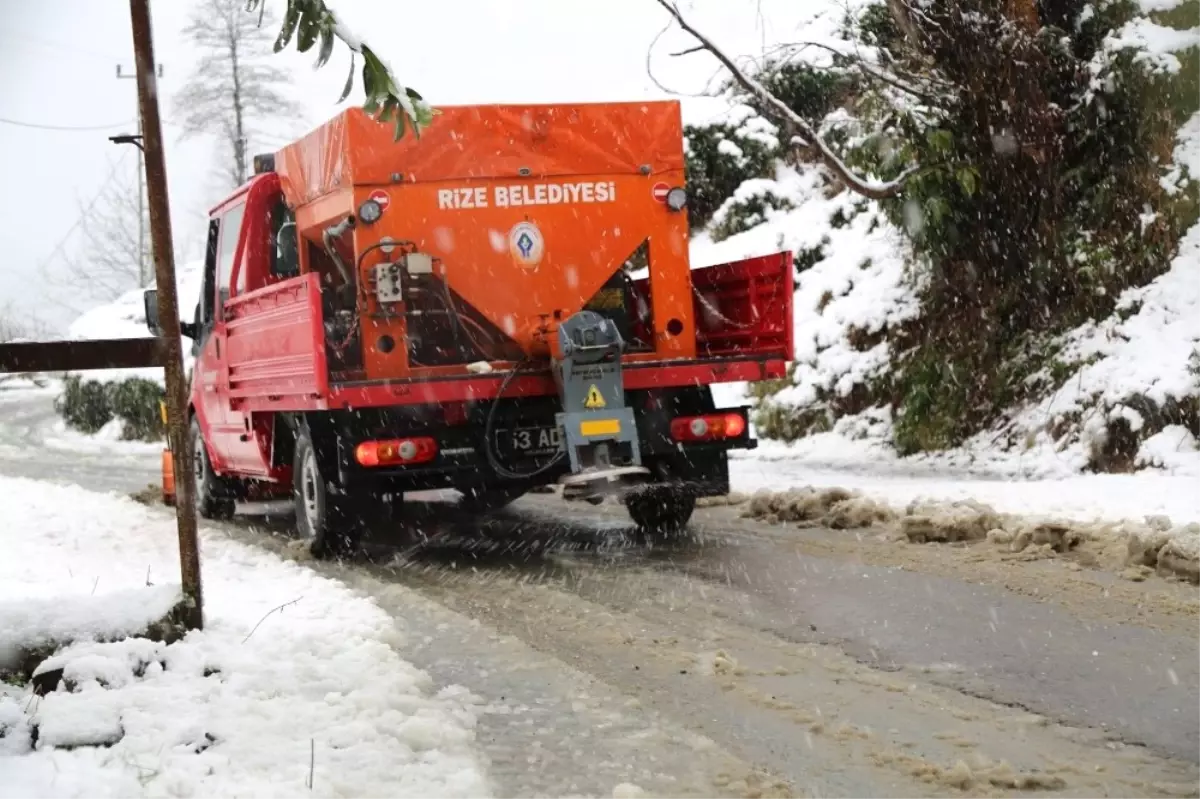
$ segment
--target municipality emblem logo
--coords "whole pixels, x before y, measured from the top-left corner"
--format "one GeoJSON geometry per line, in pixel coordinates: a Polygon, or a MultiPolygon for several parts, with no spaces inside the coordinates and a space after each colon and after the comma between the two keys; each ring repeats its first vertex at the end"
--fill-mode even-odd
{"type": "Polygon", "coordinates": [[[515,260],[528,268],[536,268],[542,259],[544,252],[544,240],[540,231],[534,223],[525,221],[519,223],[512,228],[509,235],[510,251],[515,260]]]}

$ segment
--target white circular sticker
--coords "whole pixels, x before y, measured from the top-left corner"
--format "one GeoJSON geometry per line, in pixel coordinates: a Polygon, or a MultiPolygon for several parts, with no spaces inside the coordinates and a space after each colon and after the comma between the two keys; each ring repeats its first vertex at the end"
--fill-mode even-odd
{"type": "Polygon", "coordinates": [[[529,268],[536,268],[544,256],[544,240],[540,231],[533,222],[524,221],[515,225],[511,230],[508,237],[509,249],[513,257],[519,263],[529,268]]]}

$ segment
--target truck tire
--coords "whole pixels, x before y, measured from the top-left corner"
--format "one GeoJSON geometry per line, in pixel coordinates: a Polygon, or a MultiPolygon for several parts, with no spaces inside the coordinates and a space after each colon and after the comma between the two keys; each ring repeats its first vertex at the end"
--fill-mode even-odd
{"type": "Polygon", "coordinates": [[[679,489],[673,488],[656,488],[628,495],[623,502],[633,522],[640,530],[651,533],[669,534],[678,533],[686,527],[695,509],[695,497],[679,489]]]}
{"type": "Polygon", "coordinates": [[[466,487],[459,489],[462,496],[458,504],[459,509],[472,514],[485,514],[504,508],[524,495],[528,490],[524,487],[477,487],[466,487]]]}
{"type": "Polygon", "coordinates": [[[320,466],[320,460],[308,428],[302,425],[296,435],[293,463],[293,493],[297,528],[315,558],[321,559],[350,552],[357,543],[358,536],[346,497],[332,494],[320,466]]]}
{"type": "Polygon", "coordinates": [[[193,467],[195,479],[195,501],[196,511],[203,519],[218,520],[226,520],[232,518],[236,509],[234,499],[218,495],[219,479],[213,471],[208,455],[201,428],[197,419],[193,417],[190,424],[189,434],[193,450],[193,467]]]}

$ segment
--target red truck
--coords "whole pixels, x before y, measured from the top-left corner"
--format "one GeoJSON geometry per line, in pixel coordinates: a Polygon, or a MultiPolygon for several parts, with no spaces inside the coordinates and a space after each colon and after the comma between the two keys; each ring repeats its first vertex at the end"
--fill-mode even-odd
{"type": "MultiPolygon", "coordinates": [[[[319,557],[351,547],[363,523],[399,508],[404,492],[452,488],[462,493],[461,508],[481,513],[504,506],[535,487],[558,483],[564,499],[596,502],[617,493],[638,527],[669,532],[685,527],[698,497],[728,492],[728,451],[756,447],[748,432],[748,407],[716,408],[709,384],[781,378],[792,355],[793,258],[786,252],[693,270],[689,264],[682,124],[676,102],[442,107],[426,132],[394,141],[390,129],[352,108],[273,154],[255,158],[255,175],[210,212],[202,297],[183,333],[194,342],[189,412],[200,515],[229,517],[238,498],[293,495],[299,529],[319,557]]],[[[154,289],[146,292],[147,326],[158,333],[154,289]]]]}

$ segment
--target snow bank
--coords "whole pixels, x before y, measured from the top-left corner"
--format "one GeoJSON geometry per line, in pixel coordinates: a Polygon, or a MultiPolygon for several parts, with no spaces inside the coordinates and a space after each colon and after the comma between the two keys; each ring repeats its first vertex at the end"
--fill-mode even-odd
{"type": "Polygon", "coordinates": [[[1182,525],[1200,521],[1200,497],[1194,477],[1156,473],[1075,475],[1054,479],[1012,479],[990,475],[965,475],[959,469],[891,457],[874,460],[866,457],[833,465],[818,465],[794,456],[792,448],[767,445],[758,450],[739,454],[730,461],[732,487],[741,492],[762,490],[781,491],[798,486],[839,487],[862,491],[887,504],[901,506],[920,499],[951,501],[975,499],[1006,513],[1049,516],[1083,522],[1107,522],[1141,518],[1148,514],[1163,515],[1182,525]]]}
{"type": "Polygon", "coordinates": [[[91,454],[156,455],[162,451],[163,443],[124,439],[125,421],[119,418],[113,418],[94,434],[86,434],[70,428],[60,419],[50,428],[45,431],[42,443],[46,448],[91,454]]]}
{"type": "Polygon", "coordinates": [[[803,486],[782,491],[761,490],[742,500],[743,516],[776,524],[789,523],[838,529],[877,529],[882,539],[920,544],[935,543],[985,542],[997,548],[1002,559],[1033,560],[1063,556],[1076,558],[1089,565],[1114,570],[1135,581],[1142,581],[1150,571],[1196,583],[1200,581],[1200,523],[1177,525],[1165,517],[1146,517],[1143,521],[1083,522],[1016,514],[1004,514],[975,499],[944,501],[915,498],[904,507],[892,506],[869,494],[838,487],[803,486]]]}
{"type": "Polygon", "coordinates": [[[8,642],[51,639],[79,637],[38,670],[58,680],[58,689],[38,699],[26,688],[0,687],[0,796],[296,795],[481,796],[490,791],[473,743],[474,699],[458,688],[435,689],[429,677],[396,655],[402,643],[388,616],[371,601],[298,565],[208,532],[202,536],[207,628],[168,645],[138,637],[97,643],[95,636],[115,638],[157,613],[176,593],[177,560],[173,519],[126,499],[21,479],[0,478],[5,510],[4,558],[0,558],[0,619],[8,642]]]}
{"type": "MultiPolygon", "coordinates": [[[[94,308],[81,315],[68,328],[68,339],[144,338],[151,335],[146,326],[143,289],[134,289],[122,295],[112,302],[94,308]]],[[[204,261],[193,261],[177,265],[176,272],[179,312],[181,321],[191,322],[201,295],[204,261]]],[[[105,382],[139,377],[161,383],[163,379],[161,368],[137,368],[88,371],[87,378],[105,382]]],[[[191,341],[185,338],[183,342],[184,370],[191,368],[191,341]]]]}
{"type": "MultiPolygon", "coordinates": [[[[143,633],[154,623],[164,618],[178,602],[181,596],[177,585],[165,585],[103,592],[98,596],[91,593],[77,593],[54,596],[35,597],[30,590],[20,602],[6,601],[0,604],[0,671],[17,670],[27,653],[37,652],[79,640],[116,640],[143,633]]],[[[92,588],[99,587],[99,574],[92,588]]],[[[33,589],[45,589],[45,584],[40,584],[33,589]]]]}

